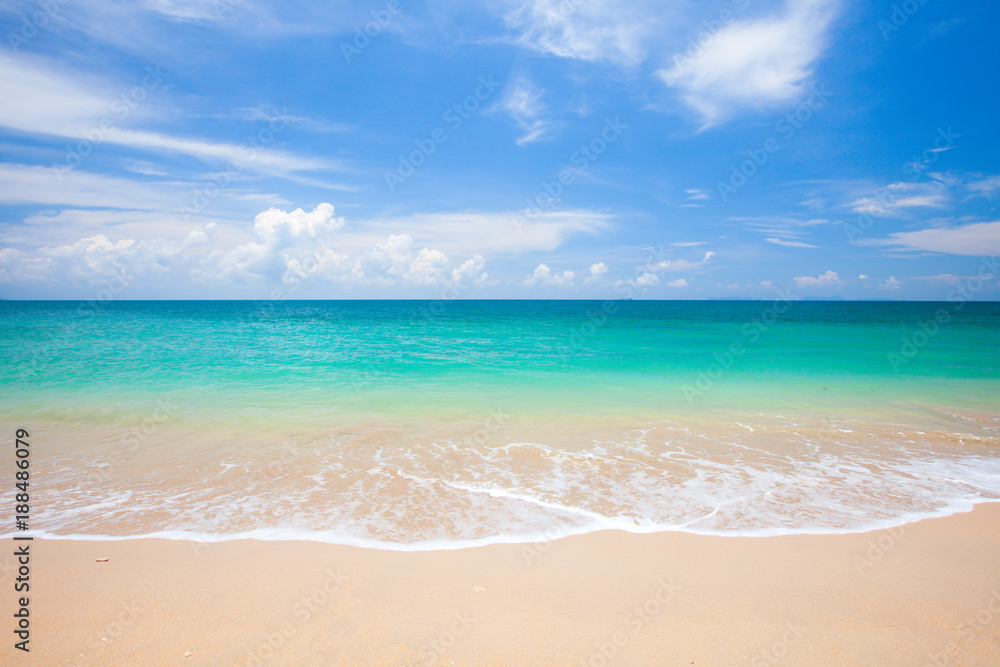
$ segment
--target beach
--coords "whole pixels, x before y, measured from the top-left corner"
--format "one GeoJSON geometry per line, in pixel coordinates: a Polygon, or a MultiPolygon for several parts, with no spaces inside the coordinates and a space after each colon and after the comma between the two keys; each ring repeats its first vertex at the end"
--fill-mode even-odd
{"type": "MultiPolygon", "coordinates": [[[[10,484],[25,483],[16,517],[0,536],[8,546],[0,572],[9,589],[26,557],[31,589],[0,596],[10,633],[27,622],[31,661],[38,664],[433,665],[998,664],[1000,605],[1000,361],[989,352],[1000,342],[1000,310],[995,304],[968,305],[909,357],[894,358],[901,343],[946,304],[791,304],[764,327],[774,303],[460,302],[425,317],[432,304],[397,302],[323,303],[167,302],[111,303],[97,315],[80,316],[72,303],[4,304],[0,429],[21,443],[0,453],[10,484]]],[[[13,641],[0,648],[0,661],[24,657],[13,641]]]]}
{"type": "MultiPolygon", "coordinates": [[[[995,665],[1000,659],[1000,504],[982,504],[972,512],[922,521],[892,530],[840,535],[795,535],[759,538],[703,536],[679,533],[636,535],[607,531],[534,544],[408,553],[304,542],[241,540],[210,544],[158,539],[109,541],[33,540],[32,664],[377,665],[715,665],[719,664],[928,665],[995,665]]],[[[11,619],[11,595],[2,596],[3,617],[11,619]]],[[[0,650],[4,662],[13,658],[9,643],[0,650]]],[[[8,554],[4,579],[11,578],[8,554]]]]}

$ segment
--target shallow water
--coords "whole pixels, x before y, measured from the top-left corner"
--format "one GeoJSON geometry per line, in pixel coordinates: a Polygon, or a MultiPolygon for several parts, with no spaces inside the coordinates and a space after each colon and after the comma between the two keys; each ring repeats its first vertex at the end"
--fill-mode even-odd
{"type": "MultiPolygon", "coordinates": [[[[858,531],[968,509],[976,502],[1000,500],[1000,357],[1000,308],[997,304],[693,302],[143,302],[102,304],[0,302],[1,424],[7,433],[23,427],[32,432],[33,529],[52,535],[307,539],[399,549],[449,548],[500,541],[530,542],[607,528],[644,532],[672,530],[734,535],[858,531]],[[935,330],[927,324],[943,311],[949,318],[935,330]]],[[[12,470],[12,453],[4,452],[2,466],[12,470]]]]}

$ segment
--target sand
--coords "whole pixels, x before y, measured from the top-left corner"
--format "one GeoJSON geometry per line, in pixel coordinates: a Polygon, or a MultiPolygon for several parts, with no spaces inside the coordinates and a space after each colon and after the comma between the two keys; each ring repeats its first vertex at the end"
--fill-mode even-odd
{"type": "Polygon", "coordinates": [[[864,534],[734,538],[671,533],[637,535],[609,531],[533,545],[500,545],[454,551],[406,553],[302,542],[235,541],[209,544],[153,539],[117,541],[34,540],[31,544],[31,654],[14,650],[14,542],[9,540],[0,561],[3,646],[0,661],[14,664],[177,665],[773,665],[1000,665],[1000,504],[988,504],[966,513],[864,534]]]}

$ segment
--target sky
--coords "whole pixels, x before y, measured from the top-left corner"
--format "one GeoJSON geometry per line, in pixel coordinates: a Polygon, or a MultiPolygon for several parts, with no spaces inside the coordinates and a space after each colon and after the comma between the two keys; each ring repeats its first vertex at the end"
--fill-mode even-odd
{"type": "Polygon", "coordinates": [[[984,0],[701,0],[362,0],[321,2],[249,0],[17,0],[0,3],[0,295],[7,299],[443,299],[510,298],[591,299],[821,298],[926,300],[999,298],[1000,210],[998,4],[984,0]]]}

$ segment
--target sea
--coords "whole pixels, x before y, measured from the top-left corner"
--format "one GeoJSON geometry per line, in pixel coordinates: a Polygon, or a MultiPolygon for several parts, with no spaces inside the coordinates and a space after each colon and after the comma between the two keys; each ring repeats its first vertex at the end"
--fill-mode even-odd
{"type": "Polygon", "coordinates": [[[30,517],[26,532],[16,530],[12,514],[0,531],[65,539],[308,540],[392,550],[456,549],[494,543],[536,543],[607,529],[641,533],[672,531],[731,536],[861,532],[969,510],[977,503],[1000,501],[1000,302],[819,302],[776,299],[772,301],[120,301],[102,302],[0,301],[0,475],[14,489],[18,429],[30,444],[30,517]]]}

